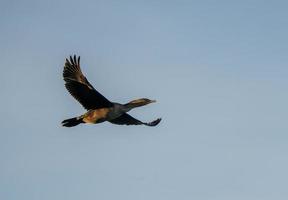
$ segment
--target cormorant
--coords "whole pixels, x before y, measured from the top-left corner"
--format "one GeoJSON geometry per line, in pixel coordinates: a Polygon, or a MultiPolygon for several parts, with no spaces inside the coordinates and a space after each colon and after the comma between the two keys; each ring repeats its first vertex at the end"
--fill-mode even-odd
{"type": "Polygon", "coordinates": [[[88,111],[84,114],[80,116],[64,120],[62,123],[63,126],[68,127],[72,127],[82,123],[90,123],[94,124],[103,122],[108,121],[114,124],[123,125],[137,125],[156,126],[161,121],[161,117],[149,123],[143,122],[132,117],[127,112],[134,108],[146,105],[157,101],[145,98],[137,99],[125,104],[111,102],[106,98],[102,95],[91,85],[83,74],[80,67],[80,55],[76,60],[76,55],[74,55],[73,59],[70,55],[70,60],[66,59],[63,72],[63,78],[65,82],[65,87],[74,98],[88,111]]]}

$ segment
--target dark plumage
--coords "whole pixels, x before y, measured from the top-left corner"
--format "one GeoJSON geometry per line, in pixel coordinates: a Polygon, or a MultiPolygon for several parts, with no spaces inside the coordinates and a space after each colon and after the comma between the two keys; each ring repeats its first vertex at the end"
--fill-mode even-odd
{"type": "Polygon", "coordinates": [[[122,104],[116,103],[111,102],[101,94],[91,85],[83,74],[80,67],[80,55],[77,59],[75,54],[73,58],[70,55],[70,60],[66,59],[66,60],[63,72],[63,78],[65,82],[65,86],[71,95],[88,111],[84,114],[80,116],[69,119],[64,120],[62,123],[63,126],[70,127],[75,126],[82,123],[100,123],[106,121],[108,121],[114,124],[123,125],[137,125],[156,126],[161,121],[161,117],[149,123],[142,122],[130,116],[127,112],[134,108],[146,105],[155,102],[155,101],[144,98],[135,100],[130,102],[126,104],[122,104]]]}

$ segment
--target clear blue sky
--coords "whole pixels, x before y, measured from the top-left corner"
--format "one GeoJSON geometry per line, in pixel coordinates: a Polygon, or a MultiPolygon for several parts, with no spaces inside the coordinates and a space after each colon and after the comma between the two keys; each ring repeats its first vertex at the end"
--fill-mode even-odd
{"type": "Polygon", "coordinates": [[[113,200],[117,199],[134,200],[173,200],[177,199],[186,200],[255,200],[288,199],[288,122],[288,36],[288,1],[243,0],[239,1],[218,0],[164,1],[75,1],[1,0],[0,5],[0,65],[1,69],[0,78],[1,91],[0,106],[0,199],[11,200],[70,200],[89,199],[113,200]],[[82,57],[81,64],[84,72],[92,84],[110,100],[124,103],[141,96],[159,100],[157,104],[133,110],[131,114],[146,122],[163,116],[162,124],[154,128],[139,126],[118,126],[108,123],[86,126],[79,126],[70,129],[61,127],[60,122],[64,119],[82,114],[84,110],[65,90],[62,78],[62,70],[65,57],[75,53],[82,57]]]}

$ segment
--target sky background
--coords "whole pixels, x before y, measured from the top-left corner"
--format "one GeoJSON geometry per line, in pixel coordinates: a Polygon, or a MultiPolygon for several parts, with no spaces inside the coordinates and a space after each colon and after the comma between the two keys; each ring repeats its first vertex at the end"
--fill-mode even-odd
{"type": "Polygon", "coordinates": [[[243,0],[239,1],[224,0],[158,1],[111,1],[25,0],[0,0],[0,83],[1,87],[0,110],[0,200],[64,200],[92,199],[111,200],[119,199],[132,200],[173,200],[177,199],[186,200],[253,200],[288,199],[288,122],[288,20],[288,1],[243,0]],[[86,111],[65,90],[62,75],[64,58],[74,53],[81,56],[81,66],[91,84],[110,100],[123,103],[141,97],[156,99],[158,103],[130,111],[132,115],[144,121],[150,121],[158,117],[164,118],[158,126],[153,128],[141,126],[118,126],[107,123],[95,125],[83,125],[72,128],[61,127],[60,122],[64,119],[79,115],[86,111]]]}

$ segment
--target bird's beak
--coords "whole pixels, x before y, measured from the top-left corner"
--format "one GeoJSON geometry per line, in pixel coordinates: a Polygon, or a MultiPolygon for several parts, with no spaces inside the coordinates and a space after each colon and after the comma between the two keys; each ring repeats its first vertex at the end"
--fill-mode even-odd
{"type": "Polygon", "coordinates": [[[150,103],[156,103],[156,100],[151,100],[150,103]]]}

